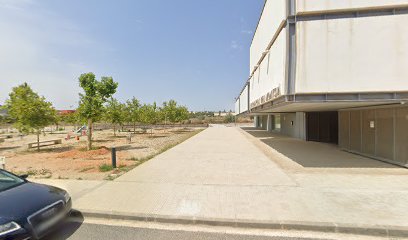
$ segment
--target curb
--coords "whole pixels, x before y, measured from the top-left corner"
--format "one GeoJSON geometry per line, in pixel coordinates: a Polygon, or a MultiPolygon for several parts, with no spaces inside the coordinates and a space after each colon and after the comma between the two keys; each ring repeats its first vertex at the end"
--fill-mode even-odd
{"type": "Polygon", "coordinates": [[[145,222],[150,222],[174,224],[195,225],[202,225],[240,228],[259,229],[282,230],[310,231],[314,232],[337,233],[362,235],[384,237],[391,237],[408,238],[408,227],[385,225],[346,224],[342,223],[316,222],[298,221],[254,221],[238,219],[203,218],[189,217],[188,216],[172,217],[163,215],[143,214],[125,214],[117,212],[103,212],[83,210],[74,210],[71,216],[78,217],[84,217],[123,220],[127,220],[145,222]]]}

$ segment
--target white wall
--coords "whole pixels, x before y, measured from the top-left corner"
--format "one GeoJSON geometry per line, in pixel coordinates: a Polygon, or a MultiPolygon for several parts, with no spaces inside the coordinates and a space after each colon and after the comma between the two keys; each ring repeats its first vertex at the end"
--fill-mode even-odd
{"type": "Polygon", "coordinates": [[[286,114],[281,114],[281,133],[288,136],[293,137],[295,137],[295,130],[296,114],[294,113],[284,113],[286,114]],[[293,125],[291,124],[293,121],[293,125]]]}
{"type": "Polygon", "coordinates": [[[281,128],[280,132],[285,135],[296,138],[304,140],[306,140],[306,126],[305,113],[303,112],[297,112],[295,113],[286,113],[280,114],[281,118],[281,128]],[[293,126],[292,124],[293,121],[293,126]]]}
{"type": "Polygon", "coordinates": [[[377,91],[408,91],[408,15],[394,15],[392,16],[383,16],[299,22],[297,26],[297,59],[296,92],[301,93],[326,92],[354,92],[377,91]]]}
{"type": "Polygon", "coordinates": [[[317,11],[330,10],[340,9],[355,8],[374,7],[383,6],[391,6],[395,5],[408,4],[408,0],[297,0],[296,5],[297,12],[317,11]]]}
{"type": "Polygon", "coordinates": [[[306,116],[304,112],[296,112],[295,129],[294,137],[304,140],[306,140],[306,116]]]}
{"type": "Polygon", "coordinates": [[[271,49],[269,55],[265,57],[260,66],[253,76],[250,81],[250,103],[263,96],[274,89],[280,86],[282,94],[285,90],[285,78],[286,50],[286,34],[284,29],[278,37],[271,49]]]}
{"type": "Polygon", "coordinates": [[[269,43],[272,39],[274,35],[282,21],[282,20],[286,19],[286,0],[267,0],[257,28],[250,48],[250,73],[261,57],[263,52],[265,51],[269,43]]]}
{"type": "Polygon", "coordinates": [[[240,113],[247,111],[248,111],[248,84],[244,89],[240,96],[240,110],[239,114],[240,113]]]}
{"type": "Polygon", "coordinates": [[[239,98],[238,98],[235,103],[235,113],[237,114],[241,113],[239,110],[239,98]]]}

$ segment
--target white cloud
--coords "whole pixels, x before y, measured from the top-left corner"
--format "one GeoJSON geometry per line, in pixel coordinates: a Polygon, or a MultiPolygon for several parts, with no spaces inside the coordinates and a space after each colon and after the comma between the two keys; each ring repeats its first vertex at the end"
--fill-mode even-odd
{"type": "Polygon", "coordinates": [[[253,31],[248,29],[248,25],[246,20],[242,17],[240,19],[241,30],[241,34],[243,34],[252,35],[253,33],[253,31]]]}
{"type": "Polygon", "coordinates": [[[23,10],[28,6],[33,4],[33,1],[31,0],[0,0],[0,8],[12,10],[23,10]]]}
{"type": "Polygon", "coordinates": [[[241,30],[242,35],[243,34],[247,34],[249,35],[253,34],[253,31],[249,30],[241,30]]]}
{"type": "Polygon", "coordinates": [[[80,73],[89,71],[89,66],[81,60],[74,57],[68,57],[70,50],[92,49],[96,43],[85,34],[82,33],[79,26],[69,20],[47,10],[39,8],[35,5],[37,3],[27,0],[22,1],[10,0],[0,0],[0,27],[1,31],[0,44],[0,105],[7,98],[11,88],[27,81],[35,91],[44,96],[58,108],[66,108],[77,103],[79,88],[77,79],[80,73]]]}
{"type": "Polygon", "coordinates": [[[242,49],[242,47],[236,40],[232,40],[234,41],[231,41],[230,47],[231,49],[240,50],[242,49]]]}

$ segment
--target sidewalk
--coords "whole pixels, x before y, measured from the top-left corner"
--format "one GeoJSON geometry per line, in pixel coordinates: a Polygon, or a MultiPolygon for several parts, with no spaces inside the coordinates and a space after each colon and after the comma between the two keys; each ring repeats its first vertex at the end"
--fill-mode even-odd
{"type": "Polygon", "coordinates": [[[231,226],[281,228],[363,233],[386,236],[403,234],[408,237],[408,175],[400,169],[396,169],[394,174],[388,170],[382,175],[358,174],[349,174],[344,170],[328,173],[324,171],[311,173],[299,171],[292,172],[283,169],[274,162],[283,161],[279,155],[268,156],[253,143],[259,140],[233,127],[211,127],[198,135],[145,163],[124,175],[114,181],[108,181],[42,180],[41,182],[63,187],[70,191],[74,201],[74,207],[86,215],[119,218],[168,222],[218,224],[231,226]]]}

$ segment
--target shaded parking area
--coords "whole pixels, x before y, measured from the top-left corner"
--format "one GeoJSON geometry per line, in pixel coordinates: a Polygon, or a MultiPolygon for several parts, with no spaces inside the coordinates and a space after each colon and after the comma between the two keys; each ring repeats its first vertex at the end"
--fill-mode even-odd
{"type": "Polygon", "coordinates": [[[392,169],[400,169],[400,167],[377,160],[346,152],[341,150],[337,145],[317,142],[310,142],[288,137],[283,135],[268,132],[265,130],[258,129],[251,127],[242,127],[243,130],[264,143],[272,149],[281,154],[294,163],[304,168],[335,168],[342,169],[340,168],[348,169],[352,168],[359,169],[357,168],[392,169]]]}

